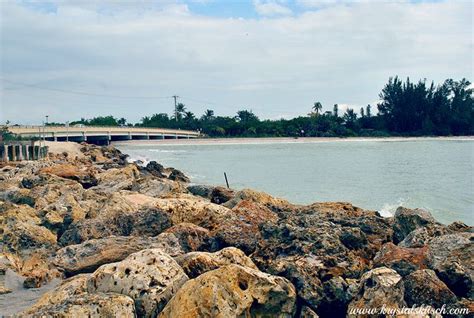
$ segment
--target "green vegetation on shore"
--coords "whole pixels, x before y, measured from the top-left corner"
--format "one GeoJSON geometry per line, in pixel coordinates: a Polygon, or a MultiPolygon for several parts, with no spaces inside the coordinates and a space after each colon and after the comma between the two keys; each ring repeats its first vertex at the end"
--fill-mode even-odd
{"type": "Polygon", "coordinates": [[[322,113],[323,104],[315,102],[309,114],[291,119],[269,120],[261,120],[250,110],[239,110],[236,116],[218,116],[209,108],[200,118],[188,110],[184,104],[178,104],[175,115],[171,116],[165,113],[159,113],[143,117],[139,124],[127,124],[126,119],[109,116],[84,119],[70,123],[97,126],[121,126],[121,125],[195,130],[199,130],[212,137],[287,137],[292,136],[325,137],[380,136],[474,135],[474,115],[473,90],[469,81],[465,79],[458,81],[450,79],[439,85],[421,80],[414,84],[408,77],[405,82],[396,77],[389,79],[379,95],[380,101],[376,106],[368,105],[357,110],[349,108],[342,115],[337,104],[333,105],[333,110],[322,113]]]}

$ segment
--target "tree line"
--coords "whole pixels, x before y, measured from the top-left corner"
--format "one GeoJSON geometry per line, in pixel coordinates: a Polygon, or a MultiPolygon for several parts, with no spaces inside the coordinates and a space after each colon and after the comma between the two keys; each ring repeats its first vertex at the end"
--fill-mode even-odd
{"type": "Polygon", "coordinates": [[[134,126],[197,130],[212,137],[296,137],[300,136],[319,137],[377,136],[474,135],[474,117],[473,90],[469,81],[465,79],[458,81],[450,79],[439,85],[421,80],[413,82],[408,78],[404,81],[397,77],[389,79],[379,95],[380,101],[376,106],[368,105],[357,110],[350,108],[341,113],[338,104],[333,105],[332,111],[322,112],[323,106],[320,102],[315,102],[312,106],[309,114],[291,119],[269,120],[262,120],[249,109],[239,110],[235,116],[218,116],[212,109],[208,109],[201,116],[197,116],[182,103],[178,104],[174,114],[159,113],[144,117],[136,124],[127,123],[126,118],[116,118],[112,116],[98,117],[71,122],[71,125],[78,124],[98,126],[134,126]]]}

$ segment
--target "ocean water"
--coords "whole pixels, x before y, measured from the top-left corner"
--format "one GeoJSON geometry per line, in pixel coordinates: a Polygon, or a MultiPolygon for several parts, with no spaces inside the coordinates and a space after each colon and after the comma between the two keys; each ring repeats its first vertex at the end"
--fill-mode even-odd
{"type": "Polygon", "coordinates": [[[187,140],[176,142],[151,141],[147,142],[136,141],[114,144],[133,159],[145,161],[155,160],[166,166],[171,166],[181,170],[191,177],[193,183],[220,185],[225,185],[224,172],[226,172],[231,186],[236,189],[249,188],[260,190],[296,203],[304,204],[326,201],[348,201],[359,207],[377,210],[383,215],[392,215],[398,206],[426,208],[443,224],[460,220],[470,225],[474,224],[474,139],[455,139],[418,139],[396,140],[389,139],[367,140],[360,139],[338,140],[270,140],[250,141],[240,140],[208,142],[187,140]]]}

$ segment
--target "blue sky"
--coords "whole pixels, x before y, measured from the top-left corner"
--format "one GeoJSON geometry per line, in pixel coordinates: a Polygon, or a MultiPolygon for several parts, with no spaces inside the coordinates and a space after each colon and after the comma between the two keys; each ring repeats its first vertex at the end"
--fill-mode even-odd
{"type": "Polygon", "coordinates": [[[415,80],[425,78],[439,83],[448,78],[472,80],[473,32],[471,1],[407,1],[293,0],[216,1],[210,0],[166,1],[126,0],[109,1],[89,0],[5,1],[0,3],[1,35],[0,122],[41,123],[46,112],[54,122],[110,114],[135,122],[144,116],[161,112],[171,113],[173,100],[169,96],[177,94],[190,110],[200,115],[208,108],[214,109],[217,114],[230,115],[243,108],[250,109],[262,118],[287,118],[308,113],[314,101],[322,101],[325,110],[331,110],[334,103],[356,109],[378,100],[378,94],[390,76],[410,77],[415,80]]]}

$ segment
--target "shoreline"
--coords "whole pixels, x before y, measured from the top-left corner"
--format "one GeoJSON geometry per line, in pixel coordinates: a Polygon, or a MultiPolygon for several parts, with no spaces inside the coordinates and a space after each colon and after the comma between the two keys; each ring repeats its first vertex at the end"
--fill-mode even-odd
{"type": "Polygon", "coordinates": [[[261,137],[241,138],[237,137],[227,138],[207,138],[185,139],[170,139],[148,140],[138,140],[112,141],[111,145],[115,146],[124,145],[161,145],[165,146],[170,145],[216,145],[251,144],[278,144],[309,143],[338,142],[399,142],[422,141],[466,141],[470,142],[474,141],[474,136],[455,136],[451,137],[349,137],[345,138],[333,137],[301,137],[297,138],[289,137],[261,137]]]}
{"type": "MultiPolygon", "coordinates": [[[[87,144],[57,143],[45,161],[29,162],[1,169],[0,208],[2,218],[3,248],[0,254],[0,312],[25,316],[54,316],[60,313],[66,317],[85,316],[159,317],[167,318],[184,316],[197,308],[204,313],[218,311],[227,317],[281,313],[291,318],[344,316],[354,308],[368,308],[381,303],[398,309],[422,304],[438,308],[445,304],[454,309],[474,308],[469,295],[473,282],[471,269],[473,228],[461,222],[445,225],[438,222],[428,211],[399,207],[393,217],[382,217],[378,212],[358,207],[348,202],[318,202],[303,206],[251,189],[235,190],[217,186],[195,185],[180,170],[164,167],[153,160],[144,167],[126,161],[126,155],[112,146],[103,147],[87,144]],[[25,289],[39,292],[26,299],[25,289]],[[44,294],[40,286],[50,286],[52,290],[44,294]],[[377,303],[372,302],[373,295],[377,295],[377,303]],[[458,270],[454,273],[450,269],[456,265],[458,270]],[[57,287],[49,285],[61,281],[57,287]]],[[[197,313],[191,317],[210,316],[197,313]]]]}

